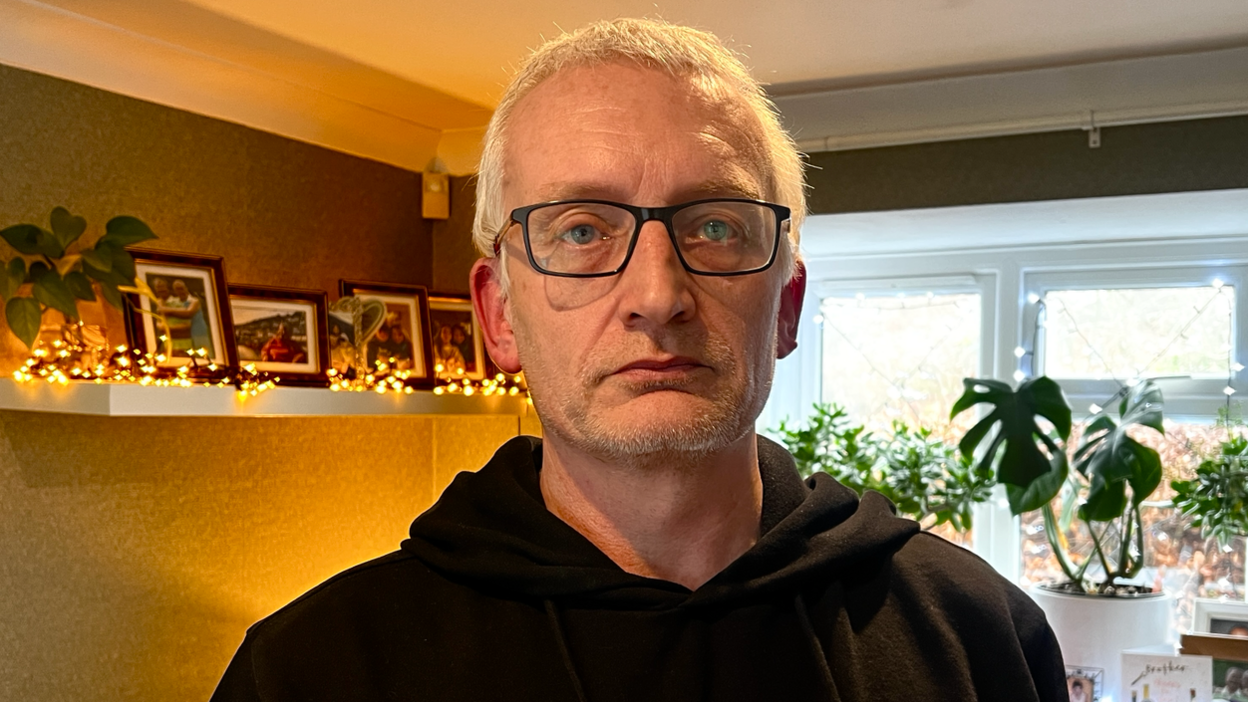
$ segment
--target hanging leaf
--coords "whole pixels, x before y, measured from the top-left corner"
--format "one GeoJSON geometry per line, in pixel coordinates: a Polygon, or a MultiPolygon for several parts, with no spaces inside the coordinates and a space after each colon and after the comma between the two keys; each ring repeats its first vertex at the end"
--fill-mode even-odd
{"type": "Polygon", "coordinates": [[[128,246],[157,238],[148,226],[139,219],[129,216],[120,216],[112,219],[106,225],[106,235],[99,240],[120,247],[128,246]]]}
{"type": "Polygon", "coordinates": [[[122,295],[118,289],[117,285],[109,282],[100,281],[99,289],[102,297],[112,306],[117,309],[122,309],[123,303],[122,295]]]}
{"type": "Polygon", "coordinates": [[[76,299],[87,301],[95,301],[96,297],[93,290],[90,279],[82,271],[72,271],[64,276],[64,280],[67,286],[76,299]]]}
{"type": "Polygon", "coordinates": [[[1063,442],[1069,437],[1071,426],[1071,409],[1058,384],[1046,376],[1025,381],[1015,392],[1007,383],[990,379],[964,379],[965,392],[950,411],[953,417],[981,403],[992,404],[992,411],[969,430],[958,445],[964,456],[971,457],[995,426],[997,430],[980,460],[980,470],[989,470],[994,466],[998,481],[1006,484],[1011,510],[1015,515],[1041,507],[1056,496],[1067,476],[1069,465],[1065,454],[1037,423],[1037,417],[1042,417],[1050,422],[1063,442]]]}
{"type": "Polygon", "coordinates": [[[116,272],[124,282],[119,284],[132,284],[137,275],[133,258],[130,253],[119,245],[101,240],[95,248],[102,255],[107,256],[111,264],[111,271],[116,272]]]}
{"type": "Polygon", "coordinates": [[[51,258],[58,258],[64,254],[64,249],[54,235],[34,225],[26,224],[19,224],[0,230],[0,237],[20,253],[28,255],[42,255],[51,258]]]}
{"type": "Polygon", "coordinates": [[[1127,434],[1131,426],[1146,426],[1164,434],[1162,419],[1164,401],[1160,389],[1150,380],[1133,387],[1119,405],[1121,421],[1116,421],[1106,413],[1100,413],[1090,422],[1075,456],[1075,468],[1089,480],[1089,491],[1085,502],[1079,509],[1079,518],[1091,521],[1108,521],[1121,516],[1129,502],[1137,508],[1160,484],[1162,477],[1161,460],[1156,451],[1139,443],[1127,434]],[[1128,498],[1126,489],[1129,485],[1132,491],[1128,498]]]}
{"type": "Polygon", "coordinates": [[[19,255],[7,263],[0,272],[0,298],[7,300],[12,298],[26,279],[26,268],[25,261],[19,255]]]}
{"type": "Polygon", "coordinates": [[[82,260],[88,265],[102,272],[107,272],[112,270],[112,257],[111,253],[103,253],[94,248],[89,248],[81,251],[82,260]]]}
{"type": "Polygon", "coordinates": [[[52,231],[61,247],[62,251],[66,249],[84,233],[86,228],[86,221],[83,217],[70,214],[65,208],[58,206],[52,210],[50,220],[52,231]]]}
{"type": "Polygon", "coordinates": [[[44,305],[62,312],[68,318],[77,318],[78,314],[75,297],[63,278],[55,271],[44,267],[35,272],[32,267],[33,297],[44,305]]]}
{"type": "Polygon", "coordinates": [[[6,320],[10,329],[28,348],[32,347],[39,334],[42,314],[41,307],[36,300],[26,297],[13,297],[6,302],[5,309],[6,320]]]}

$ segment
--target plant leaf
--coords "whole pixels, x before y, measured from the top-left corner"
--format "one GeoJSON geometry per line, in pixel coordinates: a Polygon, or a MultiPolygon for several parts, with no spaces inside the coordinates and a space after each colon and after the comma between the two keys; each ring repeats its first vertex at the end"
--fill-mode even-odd
{"type": "Polygon", "coordinates": [[[99,240],[120,247],[128,246],[157,238],[157,237],[145,223],[138,219],[130,216],[119,216],[110,220],[106,225],[106,234],[99,240]]]}
{"type": "Polygon", "coordinates": [[[1033,510],[1039,509],[1052,500],[1061,490],[1067,479],[1069,472],[1069,466],[1065,453],[1055,452],[1050,460],[1051,468],[1024,487],[1006,483],[1007,498],[1012,512],[1015,516],[1033,510]]]}
{"type": "Polygon", "coordinates": [[[1019,394],[1027,398],[1027,403],[1035,413],[1050,421],[1063,441],[1068,440],[1072,425],[1072,413],[1071,408],[1060,387],[1056,382],[1046,376],[1042,376],[1024,382],[1019,388],[1019,394]]]}
{"type": "Polygon", "coordinates": [[[1155,491],[1161,482],[1163,474],[1162,463],[1157,451],[1143,445],[1128,437],[1128,444],[1135,455],[1134,471],[1128,482],[1132,488],[1131,500],[1137,507],[1155,491]]]}
{"type": "Polygon", "coordinates": [[[81,251],[82,260],[88,265],[102,272],[107,272],[112,270],[112,256],[111,252],[101,252],[94,248],[88,248],[81,251]]]}
{"type": "Polygon", "coordinates": [[[121,293],[116,284],[104,281],[100,281],[100,291],[106,302],[107,302],[115,308],[119,310],[123,308],[123,301],[121,293]]]}
{"type": "Polygon", "coordinates": [[[18,255],[0,270],[0,298],[7,300],[12,298],[17,292],[20,286],[25,282],[26,274],[25,260],[18,255]]]}
{"type": "Polygon", "coordinates": [[[64,276],[64,280],[71,293],[79,300],[90,301],[95,301],[96,299],[90,280],[85,273],[78,271],[72,271],[64,276]]]}
{"type": "Polygon", "coordinates": [[[28,348],[32,347],[39,334],[42,314],[41,308],[38,302],[28,297],[13,297],[6,302],[5,309],[6,320],[10,329],[28,348]]]}
{"type": "Polygon", "coordinates": [[[51,211],[50,222],[52,231],[63,250],[67,248],[85,232],[87,222],[83,217],[73,215],[63,207],[58,206],[51,211]]]}
{"type": "Polygon", "coordinates": [[[20,253],[28,255],[43,255],[52,258],[58,258],[63,255],[64,249],[54,235],[34,225],[26,224],[19,224],[0,230],[0,236],[16,250],[20,253]]]}
{"type": "Polygon", "coordinates": [[[67,318],[76,319],[78,315],[75,297],[63,278],[55,271],[45,268],[40,269],[37,273],[32,272],[33,292],[34,298],[43,304],[64,313],[67,318]]]}

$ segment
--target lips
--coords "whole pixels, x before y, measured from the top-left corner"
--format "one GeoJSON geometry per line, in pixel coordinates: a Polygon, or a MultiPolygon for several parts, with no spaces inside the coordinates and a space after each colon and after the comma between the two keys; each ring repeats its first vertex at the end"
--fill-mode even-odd
{"type": "Polygon", "coordinates": [[[694,358],[679,356],[672,357],[639,359],[628,363],[616,369],[612,374],[643,375],[654,375],[659,376],[689,372],[699,369],[710,367],[694,358]]]}

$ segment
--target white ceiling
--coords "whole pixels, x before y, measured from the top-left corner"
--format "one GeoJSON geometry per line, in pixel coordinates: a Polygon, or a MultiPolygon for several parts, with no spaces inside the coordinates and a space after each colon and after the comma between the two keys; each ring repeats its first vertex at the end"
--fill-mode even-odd
{"type": "Polygon", "coordinates": [[[605,17],[654,15],[712,30],[747,55],[759,78],[772,83],[859,84],[909,77],[1144,55],[1248,41],[1248,3],[1243,0],[897,0],[722,0],[718,2],[691,0],[567,0],[416,2],[403,0],[191,0],[199,6],[482,105],[494,105],[514,63],[545,37],[605,17]]]}
{"type": "Polygon", "coordinates": [[[0,0],[0,62],[265,130],[420,171],[437,158],[454,173],[473,170],[481,130],[514,66],[544,38],[600,18],[654,15],[714,31],[740,52],[771,91],[804,150],[819,150],[1070,128],[1092,123],[1106,124],[1248,113],[1248,0],[704,0],[530,0],[524,3],[489,0],[0,0]]]}

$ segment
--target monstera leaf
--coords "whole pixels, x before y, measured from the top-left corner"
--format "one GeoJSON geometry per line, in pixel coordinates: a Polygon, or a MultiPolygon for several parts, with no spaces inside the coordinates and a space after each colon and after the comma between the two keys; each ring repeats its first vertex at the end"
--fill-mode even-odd
{"type": "Polygon", "coordinates": [[[1016,391],[1006,383],[990,379],[964,379],[965,392],[952,408],[951,418],[981,403],[992,405],[992,411],[968,431],[959,444],[960,452],[969,457],[984,442],[993,428],[997,428],[980,460],[979,468],[985,472],[995,465],[997,481],[1005,484],[1011,511],[1016,515],[1039,508],[1049,502],[1059,492],[1070,470],[1066,454],[1053,438],[1038,424],[1037,418],[1042,417],[1052,424],[1057,436],[1064,442],[1068,439],[1071,428],[1071,408],[1057,383],[1045,376],[1023,382],[1016,391]]]}
{"type": "Polygon", "coordinates": [[[1074,456],[1076,469],[1088,479],[1090,487],[1085,503],[1079,508],[1079,517],[1087,521],[1109,521],[1120,516],[1130,503],[1137,508],[1160,484],[1162,477],[1162,464],[1157,452],[1130,437],[1127,432],[1133,426],[1145,426],[1164,434],[1162,419],[1164,403],[1161,391],[1152,381],[1144,381],[1131,388],[1119,405],[1120,420],[1116,421],[1104,411],[1096,415],[1088,425],[1080,445],[1074,456]],[[1132,489],[1129,499],[1126,490],[1128,484],[1132,489]]]}

